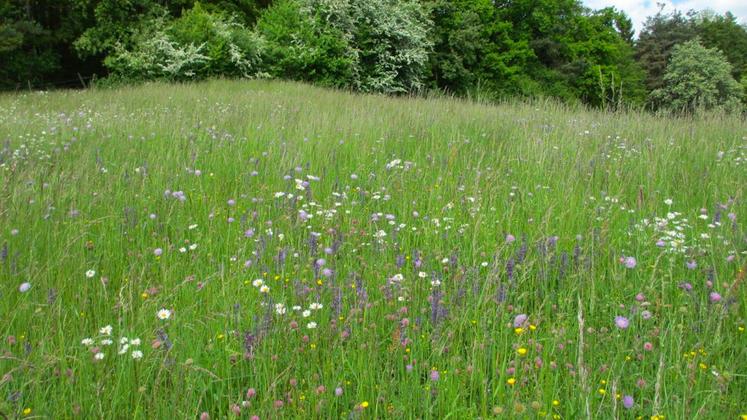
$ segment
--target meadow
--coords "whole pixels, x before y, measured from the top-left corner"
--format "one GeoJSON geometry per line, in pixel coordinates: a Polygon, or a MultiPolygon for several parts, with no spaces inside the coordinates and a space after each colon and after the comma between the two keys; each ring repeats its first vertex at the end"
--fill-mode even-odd
{"type": "Polygon", "coordinates": [[[299,84],[264,81],[214,81],[196,84],[150,84],[118,89],[1,94],[0,103],[0,418],[189,418],[205,420],[227,418],[395,418],[448,419],[497,418],[744,419],[747,414],[747,229],[747,121],[736,116],[712,115],[693,118],[664,118],[636,112],[605,113],[546,101],[489,105],[448,98],[428,99],[357,95],[299,84]]]}

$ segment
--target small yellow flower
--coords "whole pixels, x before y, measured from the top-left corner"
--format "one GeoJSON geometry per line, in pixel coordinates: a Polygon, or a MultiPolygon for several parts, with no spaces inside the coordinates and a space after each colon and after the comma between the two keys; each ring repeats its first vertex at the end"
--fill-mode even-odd
{"type": "Polygon", "coordinates": [[[704,363],[700,362],[702,363],[699,363],[699,365],[700,369],[704,370],[708,368],[708,366],[704,363]]]}
{"type": "Polygon", "coordinates": [[[531,324],[530,323],[529,328],[531,331],[535,331],[537,327],[533,324],[531,324]]]}
{"type": "Polygon", "coordinates": [[[224,338],[224,334],[221,333],[217,335],[217,339],[221,340],[222,339],[224,338]]]}
{"type": "Polygon", "coordinates": [[[604,380],[604,379],[600,381],[600,384],[605,385],[607,383],[606,380],[604,380]]]}
{"type": "Polygon", "coordinates": [[[364,401],[359,405],[363,408],[367,408],[369,405],[368,401],[364,401]]]}
{"type": "Polygon", "coordinates": [[[739,332],[743,332],[745,331],[745,327],[743,326],[739,326],[738,329],[739,332]]]}
{"type": "Polygon", "coordinates": [[[143,292],[141,295],[142,300],[143,299],[147,299],[149,296],[147,292],[143,292]]]}
{"type": "Polygon", "coordinates": [[[317,284],[320,286],[324,285],[323,284],[322,280],[320,278],[318,281],[317,279],[317,284]]]}
{"type": "Polygon", "coordinates": [[[522,347],[521,347],[517,349],[517,354],[522,357],[526,355],[528,351],[526,348],[522,347]]]}
{"type": "Polygon", "coordinates": [[[311,349],[315,349],[316,348],[316,344],[315,343],[311,343],[310,346],[311,349]]]}
{"type": "Polygon", "coordinates": [[[601,387],[598,391],[599,394],[603,396],[606,395],[606,390],[602,388],[601,387]]]}
{"type": "Polygon", "coordinates": [[[520,327],[518,327],[514,329],[515,334],[519,335],[523,333],[524,331],[524,329],[520,327]]]}
{"type": "Polygon", "coordinates": [[[561,403],[557,400],[553,400],[552,403],[553,406],[558,407],[560,404],[561,403]]]}
{"type": "Polygon", "coordinates": [[[512,377],[507,380],[507,384],[512,386],[516,383],[516,379],[512,377]]]}
{"type": "Polygon", "coordinates": [[[23,410],[23,414],[27,416],[30,414],[31,414],[32,410],[31,408],[26,408],[23,410]]]}

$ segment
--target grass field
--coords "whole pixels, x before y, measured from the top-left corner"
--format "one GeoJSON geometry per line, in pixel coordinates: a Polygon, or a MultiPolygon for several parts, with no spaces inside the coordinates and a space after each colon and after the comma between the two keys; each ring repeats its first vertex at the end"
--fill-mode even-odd
{"type": "Polygon", "coordinates": [[[290,83],[216,81],[191,85],[147,85],[118,90],[30,93],[0,96],[0,375],[0,417],[17,418],[313,418],[554,418],[737,419],[747,413],[747,229],[747,123],[735,117],[668,119],[633,113],[611,114],[568,108],[552,102],[490,106],[449,99],[432,100],[359,96],[290,83]]]}

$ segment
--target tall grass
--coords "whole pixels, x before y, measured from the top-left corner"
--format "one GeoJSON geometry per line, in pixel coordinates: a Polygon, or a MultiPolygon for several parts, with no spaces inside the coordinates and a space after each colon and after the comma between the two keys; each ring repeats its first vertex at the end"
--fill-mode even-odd
{"type": "Polygon", "coordinates": [[[181,85],[152,84],[131,88],[0,95],[0,264],[0,395],[2,416],[52,418],[219,418],[235,416],[270,418],[636,418],[734,418],[747,412],[746,253],[747,123],[737,117],[718,115],[689,119],[665,119],[633,112],[612,114],[574,109],[552,102],[483,105],[454,99],[423,100],[354,95],[291,83],[216,81],[181,85]]]}

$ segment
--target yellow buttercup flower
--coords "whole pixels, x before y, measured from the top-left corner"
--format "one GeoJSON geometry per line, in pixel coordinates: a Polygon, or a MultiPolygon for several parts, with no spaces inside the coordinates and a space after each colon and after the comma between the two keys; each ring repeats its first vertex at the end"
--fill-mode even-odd
{"type": "Polygon", "coordinates": [[[369,405],[368,401],[364,401],[359,405],[363,408],[367,408],[369,405]]]}
{"type": "Polygon", "coordinates": [[[520,356],[525,356],[527,354],[528,350],[525,348],[522,347],[517,349],[517,354],[520,356]]]}
{"type": "Polygon", "coordinates": [[[516,383],[516,379],[512,377],[507,380],[507,384],[512,386],[516,383]]]}
{"type": "Polygon", "coordinates": [[[23,410],[23,414],[27,416],[27,415],[31,414],[32,410],[31,408],[26,408],[23,410]]]}

